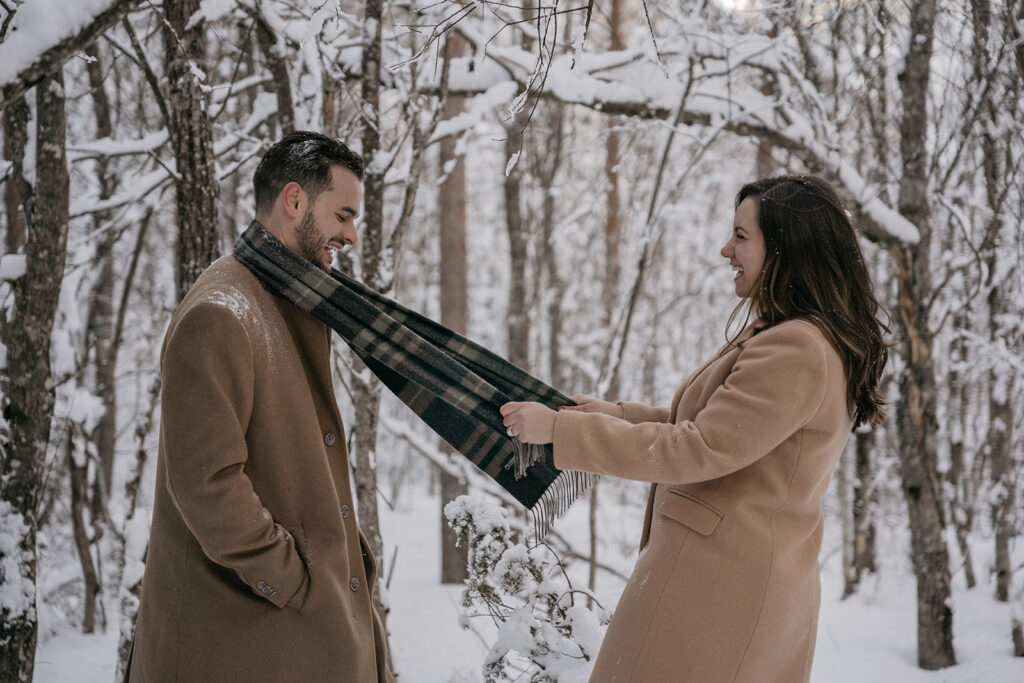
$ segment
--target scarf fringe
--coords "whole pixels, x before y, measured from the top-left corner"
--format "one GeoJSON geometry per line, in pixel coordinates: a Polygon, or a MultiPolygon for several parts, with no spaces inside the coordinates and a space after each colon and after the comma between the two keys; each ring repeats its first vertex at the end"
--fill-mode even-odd
{"type": "Polygon", "coordinates": [[[598,475],[579,471],[565,470],[560,473],[550,485],[530,511],[533,517],[535,538],[536,542],[540,543],[550,530],[555,520],[561,517],[577,499],[581,496],[599,479],[598,475]]]}
{"type": "Polygon", "coordinates": [[[514,476],[517,481],[521,479],[527,475],[527,469],[533,464],[544,460],[546,453],[544,446],[539,444],[531,444],[523,443],[517,436],[511,436],[511,443],[514,454],[513,460],[514,466],[514,476]]]}

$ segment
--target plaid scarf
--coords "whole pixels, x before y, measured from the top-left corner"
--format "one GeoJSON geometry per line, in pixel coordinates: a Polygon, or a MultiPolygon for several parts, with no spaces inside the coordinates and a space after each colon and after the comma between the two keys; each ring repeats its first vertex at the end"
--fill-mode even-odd
{"type": "Polygon", "coordinates": [[[234,257],[253,272],[266,286],[331,327],[381,381],[435,432],[532,512],[538,542],[549,530],[552,522],[596,480],[595,475],[574,471],[559,471],[554,467],[552,445],[524,444],[507,433],[498,407],[509,401],[537,401],[555,409],[573,401],[504,359],[464,337],[378,293],[334,268],[329,274],[284,246],[254,220],[235,244],[234,257]]]}

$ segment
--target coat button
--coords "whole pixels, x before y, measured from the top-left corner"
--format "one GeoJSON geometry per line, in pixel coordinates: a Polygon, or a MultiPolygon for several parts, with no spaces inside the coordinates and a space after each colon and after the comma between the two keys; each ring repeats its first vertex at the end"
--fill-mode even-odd
{"type": "Polygon", "coordinates": [[[332,432],[327,432],[324,437],[324,441],[327,446],[332,446],[336,441],[336,435],[332,432]]]}
{"type": "Polygon", "coordinates": [[[349,515],[349,507],[346,505],[342,505],[340,509],[343,518],[347,518],[349,515]]]}
{"type": "Polygon", "coordinates": [[[350,587],[352,591],[357,591],[359,587],[360,583],[358,579],[353,577],[350,581],[350,587]]]}

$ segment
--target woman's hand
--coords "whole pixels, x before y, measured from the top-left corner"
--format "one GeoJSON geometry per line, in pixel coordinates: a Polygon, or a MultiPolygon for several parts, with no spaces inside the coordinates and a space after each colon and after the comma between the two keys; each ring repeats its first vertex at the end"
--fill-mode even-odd
{"type": "Polygon", "coordinates": [[[578,394],[570,398],[578,405],[572,406],[564,406],[561,410],[585,412],[590,413],[600,413],[609,415],[618,418],[624,418],[624,411],[621,405],[600,399],[588,395],[578,394]]]}
{"type": "Polygon", "coordinates": [[[504,419],[503,422],[511,436],[515,436],[524,443],[543,444],[551,443],[553,440],[556,412],[539,403],[533,402],[509,402],[500,407],[500,412],[504,419]]]}

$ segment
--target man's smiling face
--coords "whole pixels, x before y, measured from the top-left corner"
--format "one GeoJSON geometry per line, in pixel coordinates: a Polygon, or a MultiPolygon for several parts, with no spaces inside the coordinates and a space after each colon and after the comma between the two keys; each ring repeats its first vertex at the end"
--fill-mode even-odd
{"type": "Polygon", "coordinates": [[[354,245],[359,238],[355,223],[361,200],[362,189],[360,181],[354,173],[345,167],[334,165],[331,169],[331,182],[329,187],[317,195],[308,207],[300,222],[293,228],[293,240],[286,240],[286,244],[304,258],[328,272],[331,268],[336,251],[345,245],[354,245]]]}

